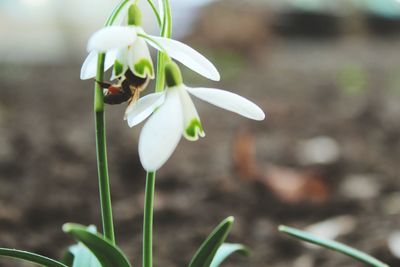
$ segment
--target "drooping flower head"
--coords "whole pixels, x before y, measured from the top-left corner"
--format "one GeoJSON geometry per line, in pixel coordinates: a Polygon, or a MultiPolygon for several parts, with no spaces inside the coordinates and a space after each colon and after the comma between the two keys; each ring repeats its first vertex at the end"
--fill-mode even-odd
{"type": "MultiPolygon", "coordinates": [[[[114,64],[113,71],[113,75],[111,79],[116,78],[123,76],[128,69],[136,76],[145,79],[147,78],[154,79],[155,75],[154,72],[154,68],[150,53],[147,44],[143,38],[137,38],[131,45],[126,46],[119,49],[118,50],[114,64]]],[[[135,3],[128,8],[127,24],[136,30],[136,34],[139,33],[144,34],[144,30],[142,28],[142,15],[140,10],[135,3]]]]}
{"type": "Polygon", "coordinates": [[[214,65],[202,55],[190,47],[178,41],[167,38],[149,35],[144,30],[141,25],[141,12],[136,4],[132,4],[126,11],[127,19],[119,25],[114,25],[102,28],[93,34],[89,40],[87,49],[90,54],[85,61],[81,70],[81,79],[89,79],[95,77],[97,65],[97,53],[106,53],[105,70],[113,66],[113,78],[117,78],[124,74],[128,68],[136,75],[143,78],[147,77],[154,78],[154,69],[148,48],[148,44],[156,49],[166,53],[170,57],[175,59],[194,71],[209,79],[218,81],[221,77],[214,65]]]}
{"type": "Polygon", "coordinates": [[[209,88],[190,88],[184,84],[179,67],[174,62],[168,62],[165,67],[165,76],[167,85],[164,92],[151,94],[141,98],[127,111],[126,119],[130,127],[137,125],[151,115],[150,119],[146,122],[140,135],[139,144],[139,153],[141,162],[144,168],[148,171],[154,171],[160,168],[169,158],[177,146],[182,136],[191,141],[195,141],[204,136],[206,136],[196,109],[191,99],[190,94],[219,107],[236,113],[253,120],[263,120],[265,116],[264,112],[256,105],[252,102],[236,94],[219,89],[209,88]]]}

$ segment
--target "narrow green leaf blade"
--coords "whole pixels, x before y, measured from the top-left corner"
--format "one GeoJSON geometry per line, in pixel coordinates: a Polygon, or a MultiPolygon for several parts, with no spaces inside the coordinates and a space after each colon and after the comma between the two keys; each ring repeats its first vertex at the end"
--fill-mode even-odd
{"type": "Polygon", "coordinates": [[[79,241],[83,243],[96,257],[103,267],[131,267],[129,262],[121,250],[110,242],[98,234],[92,233],[84,226],[73,224],[68,223],[63,226],[64,232],[68,233],[75,237],[79,241]]]}
{"type": "Polygon", "coordinates": [[[3,256],[26,261],[42,266],[49,267],[68,267],[62,263],[47,257],[37,254],[30,252],[20,250],[4,248],[0,248],[0,256],[3,256]]]}
{"type": "Polygon", "coordinates": [[[244,254],[242,255],[248,256],[250,253],[249,249],[245,246],[241,244],[240,244],[223,243],[219,248],[216,253],[211,263],[210,267],[219,267],[228,257],[234,253],[238,252],[244,254]]]}
{"type": "Polygon", "coordinates": [[[390,266],[373,257],[363,252],[356,249],[343,244],[336,241],[320,238],[308,233],[291,227],[285,226],[279,226],[279,231],[287,234],[294,237],[319,246],[347,255],[359,261],[374,267],[388,267],[390,266]]]}
{"type": "Polygon", "coordinates": [[[209,267],[218,249],[222,245],[226,238],[231,228],[234,221],[234,217],[228,217],[218,225],[203,243],[197,251],[189,264],[189,267],[209,267]]]}

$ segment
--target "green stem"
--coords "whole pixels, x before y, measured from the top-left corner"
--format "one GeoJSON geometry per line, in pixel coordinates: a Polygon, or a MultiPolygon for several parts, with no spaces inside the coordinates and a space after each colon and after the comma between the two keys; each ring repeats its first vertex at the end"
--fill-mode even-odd
{"type": "Polygon", "coordinates": [[[171,13],[170,0],[164,0],[164,9],[166,25],[165,24],[163,35],[164,37],[171,38],[172,32],[172,17],[171,13]]]}
{"type": "Polygon", "coordinates": [[[160,28],[162,25],[162,23],[160,15],[152,0],[148,0],[147,2],[148,2],[152,10],[156,17],[157,21],[157,22],[160,28]]]}
{"type": "MultiPolygon", "coordinates": [[[[156,172],[147,172],[146,181],[145,198],[144,211],[143,234],[143,267],[152,267],[153,254],[152,245],[153,223],[153,213],[156,172]]],[[[168,60],[168,56],[164,52],[158,52],[157,75],[156,86],[155,91],[160,92],[164,90],[165,83],[164,70],[165,61],[168,60]]],[[[161,29],[161,36],[169,38],[171,37],[172,24],[170,3],[169,0],[164,0],[163,4],[164,12],[164,16],[161,29]]],[[[156,151],[153,153],[157,153],[156,151]]]]}
{"type": "Polygon", "coordinates": [[[154,202],[155,180],[156,176],[155,172],[147,172],[146,182],[144,210],[143,233],[143,267],[152,267],[152,258],[153,260],[152,251],[152,245],[153,223],[153,214],[154,202]]]}
{"type": "MultiPolygon", "coordinates": [[[[94,96],[95,125],[96,129],[96,143],[97,161],[98,171],[99,189],[101,209],[102,223],[104,236],[113,243],[115,243],[113,220],[112,211],[111,200],[110,185],[109,180],[107,158],[106,137],[105,122],[103,89],[96,82],[94,96]]],[[[98,66],[96,78],[97,81],[103,81],[104,71],[104,62],[105,54],[99,54],[98,59],[99,64],[98,66]]]]}
{"type": "MultiPolygon", "coordinates": [[[[165,62],[168,62],[168,59],[166,55],[161,51],[159,51],[158,54],[157,71],[156,92],[160,92],[163,91],[165,84],[164,70],[165,62]]],[[[161,30],[161,35],[162,37],[171,38],[172,28],[171,9],[169,0],[164,0],[164,6],[163,4],[164,9],[164,13],[163,24],[161,30]]]]}
{"type": "Polygon", "coordinates": [[[159,51],[158,53],[157,62],[157,77],[156,81],[155,92],[162,92],[164,89],[165,82],[164,71],[165,61],[165,57],[163,52],[159,51]]]}
{"type": "Polygon", "coordinates": [[[106,25],[106,26],[110,26],[114,23],[117,16],[122,10],[126,4],[130,3],[130,0],[122,0],[115,8],[107,20],[106,25]]]}
{"type": "MultiPolygon", "coordinates": [[[[100,197],[101,213],[103,232],[104,236],[115,245],[115,239],[113,221],[111,198],[107,159],[106,136],[106,132],[104,108],[104,100],[103,89],[96,81],[94,91],[94,103],[95,123],[96,145],[96,149],[98,173],[99,193],[100,197]]],[[[104,81],[104,69],[105,53],[99,53],[98,58],[98,62],[96,80],[100,82],[104,81]]],[[[106,22],[106,26],[110,26],[114,23],[117,16],[122,10],[125,5],[129,3],[129,0],[124,0],[116,7],[106,22]]]]}

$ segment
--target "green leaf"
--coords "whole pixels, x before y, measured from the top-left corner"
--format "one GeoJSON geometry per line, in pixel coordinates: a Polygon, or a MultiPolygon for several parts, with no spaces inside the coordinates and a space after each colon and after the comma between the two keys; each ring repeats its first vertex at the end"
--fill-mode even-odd
{"type": "Polygon", "coordinates": [[[74,257],[74,256],[70,250],[71,248],[72,247],[68,248],[65,252],[61,261],[64,264],[68,266],[72,266],[73,265],[74,257]]]}
{"type": "Polygon", "coordinates": [[[294,237],[319,246],[347,255],[359,261],[375,267],[388,267],[390,266],[369,255],[363,252],[356,249],[335,241],[321,238],[315,236],[309,233],[293,228],[285,226],[279,226],[279,231],[287,234],[294,237]]]}
{"type": "MultiPolygon", "coordinates": [[[[70,247],[69,248],[67,252],[65,253],[63,262],[67,265],[69,266],[76,267],[99,267],[103,266],[101,264],[93,253],[85,246],[80,242],[77,243],[77,244],[70,247]]],[[[96,234],[97,232],[96,227],[94,226],[90,226],[86,228],[90,233],[96,234]]]]}
{"type": "Polygon", "coordinates": [[[212,261],[218,250],[225,240],[231,228],[234,221],[234,217],[228,217],[218,225],[203,243],[197,251],[189,264],[189,267],[209,267],[212,261]]]}
{"type": "Polygon", "coordinates": [[[101,264],[93,253],[86,247],[81,243],[78,244],[73,246],[69,249],[74,256],[72,267],[99,267],[103,266],[101,264]]]}
{"type": "Polygon", "coordinates": [[[83,243],[96,257],[103,267],[132,267],[126,257],[120,249],[102,236],[98,234],[92,233],[85,227],[81,225],[73,224],[68,223],[63,225],[63,231],[72,235],[79,241],[83,243]]]}
{"type": "Polygon", "coordinates": [[[0,256],[10,257],[16,259],[27,261],[41,266],[50,267],[68,267],[62,263],[44,256],[29,252],[20,250],[4,248],[0,248],[0,256]]]}
{"type": "Polygon", "coordinates": [[[219,248],[216,253],[211,263],[210,267],[219,267],[222,263],[224,261],[231,255],[236,252],[240,252],[242,254],[246,256],[248,256],[250,253],[249,249],[245,246],[241,244],[237,244],[223,243],[219,248]]]}

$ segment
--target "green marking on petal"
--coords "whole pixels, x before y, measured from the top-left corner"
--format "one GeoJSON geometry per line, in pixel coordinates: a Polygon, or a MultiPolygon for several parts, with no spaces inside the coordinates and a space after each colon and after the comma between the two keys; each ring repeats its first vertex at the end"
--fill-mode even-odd
{"type": "Polygon", "coordinates": [[[143,25],[142,24],[142,13],[138,6],[135,4],[134,4],[130,6],[128,12],[128,25],[139,26],[143,25]]]}
{"type": "Polygon", "coordinates": [[[123,74],[124,70],[124,65],[120,62],[117,60],[114,63],[114,73],[116,77],[117,77],[123,74]]]}
{"type": "Polygon", "coordinates": [[[144,78],[149,77],[154,78],[154,71],[152,63],[147,59],[144,58],[135,63],[134,67],[134,74],[142,78],[144,78]]]}
{"type": "Polygon", "coordinates": [[[185,130],[185,134],[184,134],[187,139],[193,141],[198,140],[199,136],[204,137],[205,135],[202,125],[199,119],[198,118],[194,118],[190,123],[188,127],[185,130]]]}
{"type": "Polygon", "coordinates": [[[172,87],[180,85],[183,83],[182,75],[180,69],[176,63],[171,61],[172,62],[168,62],[165,66],[165,73],[166,83],[168,87],[172,87]]]}

